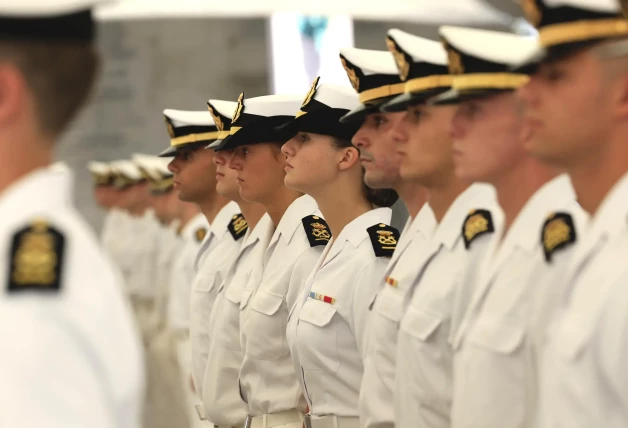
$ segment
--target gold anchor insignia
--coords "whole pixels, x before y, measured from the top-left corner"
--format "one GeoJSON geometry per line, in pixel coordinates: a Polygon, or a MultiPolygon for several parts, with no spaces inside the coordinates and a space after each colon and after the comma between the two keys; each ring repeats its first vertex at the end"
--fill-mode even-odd
{"type": "Polygon", "coordinates": [[[540,25],[542,18],[542,11],[537,2],[537,0],[521,0],[521,6],[524,12],[526,18],[534,27],[538,27],[540,25]]]}
{"type": "Polygon", "coordinates": [[[244,99],[244,92],[242,92],[239,96],[238,100],[238,104],[233,116],[232,121],[232,126],[239,119],[241,114],[244,107],[243,105],[244,99]]]}
{"type": "Polygon", "coordinates": [[[302,109],[311,102],[316,92],[317,87],[320,79],[320,77],[316,77],[301,107],[301,109],[302,109]]]}
{"type": "Polygon", "coordinates": [[[410,65],[408,62],[404,53],[400,51],[396,43],[391,38],[387,38],[386,41],[388,49],[392,53],[398,68],[401,80],[406,81],[408,77],[410,69],[410,65]]]}
{"type": "Polygon", "coordinates": [[[396,245],[397,243],[395,236],[394,238],[394,234],[392,231],[382,230],[378,230],[377,232],[378,236],[379,234],[378,241],[380,244],[389,246],[392,245],[396,245]]]}
{"type": "Polygon", "coordinates": [[[342,56],[340,59],[343,67],[345,70],[349,79],[351,84],[355,91],[359,92],[360,81],[358,76],[357,75],[355,70],[349,67],[346,61],[342,56]]]}
{"type": "Polygon", "coordinates": [[[559,245],[570,240],[571,232],[570,226],[560,217],[549,222],[546,226],[543,232],[543,240],[544,246],[547,252],[550,253],[559,245]]]}
{"type": "Polygon", "coordinates": [[[53,285],[57,279],[55,270],[58,263],[58,257],[54,247],[55,237],[49,232],[47,223],[43,221],[35,221],[31,229],[22,236],[17,250],[15,256],[14,269],[12,273],[12,279],[15,284],[22,285],[37,285],[45,287],[53,285]]]}
{"type": "Polygon", "coordinates": [[[320,223],[316,222],[311,224],[312,230],[312,234],[316,239],[317,240],[327,240],[331,239],[331,235],[328,230],[326,226],[320,223]]]}
{"type": "Polygon", "coordinates": [[[168,133],[171,138],[175,138],[176,135],[172,124],[168,119],[166,116],[164,119],[166,124],[167,130],[168,133]]]}
{"type": "Polygon", "coordinates": [[[209,112],[213,119],[215,124],[218,131],[223,131],[224,129],[224,124],[220,116],[216,110],[210,105],[208,105],[208,108],[209,112]]]}
{"type": "Polygon", "coordinates": [[[448,55],[448,65],[449,73],[453,75],[458,75],[464,73],[464,66],[462,62],[461,55],[455,50],[445,41],[443,40],[444,47],[447,51],[448,55]]]}
{"type": "Polygon", "coordinates": [[[489,230],[489,222],[485,217],[480,214],[475,214],[470,217],[466,222],[464,231],[465,237],[467,241],[471,241],[474,237],[480,233],[485,232],[489,230]]]}
{"type": "Polygon", "coordinates": [[[237,217],[239,218],[235,219],[233,225],[235,233],[238,234],[244,230],[248,227],[248,224],[244,218],[245,217],[237,217]]]}

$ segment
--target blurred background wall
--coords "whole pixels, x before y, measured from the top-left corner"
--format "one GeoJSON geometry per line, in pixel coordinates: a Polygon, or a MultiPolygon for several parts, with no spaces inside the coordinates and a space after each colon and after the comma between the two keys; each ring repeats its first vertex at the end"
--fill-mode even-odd
{"type": "MultiPolygon", "coordinates": [[[[103,214],[91,198],[91,179],[84,165],[91,160],[107,161],[127,157],[136,152],[155,154],[169,145],[163,122],[162,109],[167,108],[203,110],[209,98],[230,99],[235,100],[242,90],[249,97],[271,94],[272,68],[270,37],[270,19],[261,17],[254,18],[192,18],[121,20],[107,20],[99,23],[99,44],[103,59],[103,72],[90,104],[63,139],[58,150],[57,159],[64,161],[73,169],[77,177],[75,194],[79,208],[97,230],[101,227],[103,214]]],[[[415,34],[437,39],[437,25],[406,22],[380,22],[372,20],[353,21],[355,47],[386,50],[385,36],[388,29],[396,27],[415,34]]],[[[504,24],[490,24],[496,28],[507,28],[504,24]]]]}

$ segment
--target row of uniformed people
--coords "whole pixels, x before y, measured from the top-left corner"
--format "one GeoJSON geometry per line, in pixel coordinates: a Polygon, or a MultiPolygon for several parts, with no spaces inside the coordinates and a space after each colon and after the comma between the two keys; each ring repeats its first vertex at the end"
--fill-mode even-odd
{"type": "Polygon", "coordinates": [[[103,243],[119,266],[127,266],[126,290],[132,302],[147,350],[148,390],[145,412],[145,426],[185,426],[189,418],[184,392],[189,390],[186,373],[189,373],[189,358],[185,358],[189,323],[189,292],[194,274],[194,258],[207,232],[207,223],[196,204],[179,200],[174,190],[173,174],[168,170],[169,159],[137,154],[130,160],[122,160],[109,163],[93,162],[88,166],[94,177],[94,197],[107,212],[102,235],[103,243]],[[146,200],[143,210],[130,208],[124,201],[130,201],[146,200]],[[137,283],[138,279],[142,281],[140,288],[137,283]]]}
{"type": "MultiPolygon", "coordinates": [[[[472,29],[442,28],[445,47],[398,32],[389,34],[390,54],[346,49],[340,57],[361,104],[355,109],[333,97],[324,101],[325,85],[315,86],[303,103],[290,95],[240,99],[232,116],[221,117],[210,101],[210,115],[167,114],[174,159],[170,165],[179,199],[194,201],[212,226],[229,203],[217,188],[234,177],[242,200],[262,207],[251,221],[224,280],[219,284],[207,327],[207,363],[193,378],[203,378],[200,397],[208,418],[220,426],[300,426],[302,422],[314,427],[392,426],[625,426],[627,405],[622,363],[626,352],[626,266],[619,261],[626,246],[626,103],[628,99],[628,25],[616,0],[533,0],[523,3],[529,20],[540,29],[538,41],[472,29]],[[397,257],[368,303],[362,303],[378,276],[346,282],[344,274],[368,259],[377,264],[396,245],[395,233],[380,222],[366,228],[359,220],[378,211],[357,212],[375,193],[360,188],[362,199],[356,197],[355,176],[362,176],[370,188],[396,188],[412,212],[397,257]],[[304,125],[318,109],[343,110],[343,124],[357,120],[360,126],[348,146],[327,120],[304,125]],[[364,259],[357,257],[368,235],[370,243],[364,259]],[[356,147],[363,170],[353,167],[356,147]],[[349,233],[356,221],[356,237],[349,233]]],[[[137,348],[116,286],[119,281],[68,203],[68,172],[27,166],[28,177],[14,174],[1,195],[4,207],[18,214],[5,217],[9,279],[1,313],[7,346],[1,355],[3,422],[18,426],[63,425],[135,426],[141,382],[137,348]],[[41,374],[46,383],[35,389],[23,387],[41,374]],[[16,341],[15,324],[25,337],[16,341]]],[[[88,45],[94,30],[88,3],[72,4],[52,9],[37,5],[3,5],[4,31],[14,39],[52,34],[88,45]]],[[[0,76],[11,94],[2,101],[33,126],[26,131],[19,119],[1,122],[43,159],[49,158],[49,139],[68,123],[42,133],[31,99],[41,102],[41,95],[29,88],[29,77],[4,56],[0,76]],[[12,76],[25,76],[26,90],[10,92],[23,81],[12,76]]],[[[184,250],[180,265],[202,267],[221,254],[201,245],[200,251],[184,250]]],[[[202,285],[182,274],[173,283],[193,288],[190,299],[202,285]]],[[[182,355],[186,354],[185,326],[176,337],[182,355]]]]}
{"type": "MultiPolygon", "coordinates": [[[[219,426],[306,426],[323,427],[381,426],[476,427],[499,426],[626,425],[622,373],[624,302],[621,285],[626,271],[612,260],[622,255],[624,235],[608,235],[625,215],[621,178],[627,171],[623,148],[628,24],[615,1],[593,2],[548,0],[524,3],[529,20],[539,27],[540,38],[458,27],[441,27],[442,44],[392,29],[387,38],[389,52],[342,49],[341,61],[361,103],[354,109],[342,89],[315,82],[295,116],[295,100],[283,95],[239,100],[229,125],[228,110],[211,99],[208,105],[216,128],[204,136],[223,171],[234,170],[241,199],[261,204],[269,220],[269,246],[262,244],[258,261],[242,279],[228,276],[217,288],[196,283],[191,301],[201,304],[191,311],[208,314],[207,334],[191,344],[198,363],[192,371],[207,419],[219,426]],[[351,161],[356,153],[360,158],[359,175],[372,188],[395,188],[407,204],[411,215],[396,256],[385,266],[380,257],[396,246],[396,233],[381,222],[365,228],[380,210],[359,211],[375,201],[356,191],[351,161]],[[604,99],[604,117],[578,117],[578,111],[591,112],[587,77],[596,82],[594,95],[604,99]],[[569,119],[540,102],[552,103],[545,91],[571,105],[569,119]],[[577,128],[566,140],[553,122],[555,113],[562,125],[577,128]],[[323,250],[315,245],[325,230],[330,238],[323,250]],[[317,204],[295,194],[288,189],[310,195],[317,204]],[[593,387],[588,395],[578,381],[593,387]]],[[[210,157],[200,147],[192,152],[180,147],[182,158],[210,157]]]]}

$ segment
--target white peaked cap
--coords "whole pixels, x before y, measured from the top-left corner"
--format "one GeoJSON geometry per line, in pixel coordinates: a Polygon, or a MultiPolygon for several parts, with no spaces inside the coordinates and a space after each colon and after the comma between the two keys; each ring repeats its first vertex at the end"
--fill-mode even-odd
{"type": "Polygon", "coordinates": [[[130,160],[118,160],[113,162],[112,163],[112,169],[117,172],[131,179],[135,180],[139,180],[142,178],[142,174],[136,165],[130,160]]]}
{"type": "Polygon", "coordinates": [[[294,116],[301,106],[303,99],[303,95],[269,95],[251,98],[244,98],[243,104],[244,108],[243,114],[255,115],[264,117],[283,116],[294,116]]]}
{"type": "Polygon", "coordinates": [[[169,109],[165,109],[163,113],[171,122],[175,128],[190,126],[214,126],[215,124],[213,119],[210,114],[208,114],[207,110],[201,111],[192,111],[169,109]]]}
{"type": "Polygon", "coordinates": [[[339,53],[355,66],[359,68],[366,76],[374,74],[381,74],[398,75],[398,70],[393,55],[387,51],[370,50],[354,48],[342,48],[339,53]]]}
{"type": "Polygon", "coordinates": [[[97,174],[107,174],[111,171],[111,167],[108,163],[95,161],[92,161],[87,164],[87,169],[91,172],[97,174]]]}
{"type": "Polygon", "coordinates": [[[441,42],[439,42],[421,37],[396,29],[392,29],[387,32],[389,37],[393,38],[397,45],[405,52],[411,56],[414,62],[426,62],[439,65],[447,65],[447,53],[441,42]]]}
{"type": "Polygon", "coordinates": [[[226,117],[232,118],[234,114],[238,104],[237,102],[214,99],[210,99],[208,102],[217,112],[226,117]]]}
{"type": "Polygon", "coordinates": [[[360,105],[359,96],[354,90],[349,87],[324,83],[319,85],[313,97],[313,99],[332,108],[351,110],[359,106],[360,105]]]}
{"type": "Polygon", "coordinates": [[[448,26],[444,26],[439,29],[439,33],[447,42],[451,46],[465,54],[492,62],[512,66],[518,65],[532,54],[538,50],[538,38],[530,36],[523,36],[510,33],[493,31],[471,28],[448,26]]]}

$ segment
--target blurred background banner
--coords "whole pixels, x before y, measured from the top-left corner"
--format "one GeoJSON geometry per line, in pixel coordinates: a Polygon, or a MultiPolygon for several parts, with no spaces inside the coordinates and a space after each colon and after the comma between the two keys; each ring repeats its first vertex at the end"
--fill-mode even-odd
{"type": "Polygon", "coordinates": [[[208,98],[236,100],[239,93],[245,90],[247,97],[278,93],[306,93],[317,74],[326,82],[349,85],[338,59],[338,48],[349,46],[386,50],[385,36],[388,29],[395,27],[419,35],[436,39],[438,26],[446,23],[524,32],[531,30],[520,21],[521,12],[517,4],[510,0],[390,0],[386,1],[342,0],[319,0],[315,2],[276,0],[242,0],[237,2],[208,0],[123,0],[104,4],[96,13],[99,23],[99,43],[103,58],[103,71],[90,105],[77,120],[60,145],[56,158],[68,163],[77,176],[77,204],[96,229],[100,228],[102,217],[91,196],[91,184],[85,165],[90,160],[108,161],[128,157],[133,153],[156,154],[170,143],[161,117],[163,108],[205,110],[208,98]]]}

